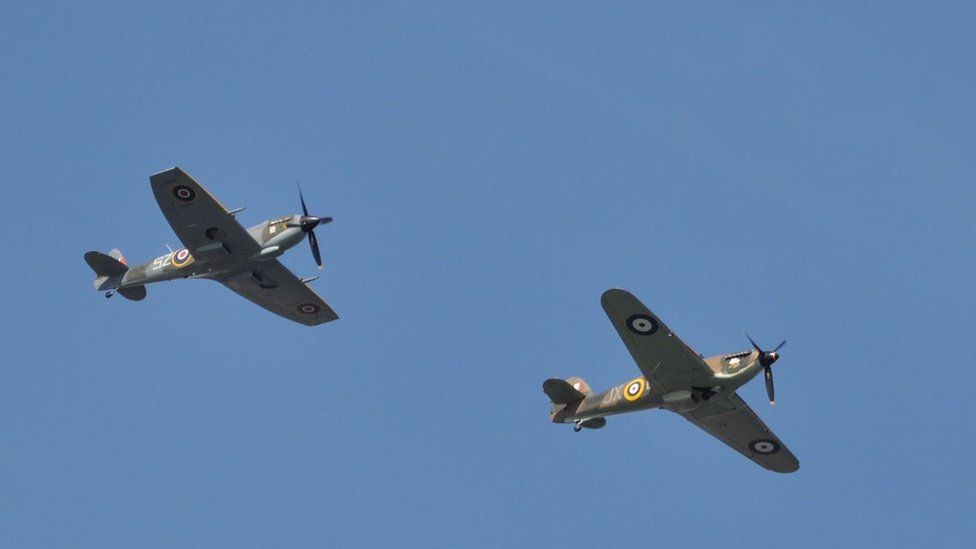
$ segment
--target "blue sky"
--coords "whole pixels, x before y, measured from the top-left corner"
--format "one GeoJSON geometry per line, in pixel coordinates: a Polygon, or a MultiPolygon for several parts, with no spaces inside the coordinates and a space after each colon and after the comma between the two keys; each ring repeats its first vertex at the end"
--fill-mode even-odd
{"type": "MultiPolygon", "coordinates": [[[[41,2],[6,6],[0,19],[0,142],[5,170],[0,212],[7,221],[0,362],[0,537],[12,547],[254,546],[471,547],[620,544],[768,546],[967,545],[973,530],[971,327],[976,319],[974,232],[974,9],[969,5],[544,3],[156,4],[41,2]],[[579,374],[600,390],[638,373],[599,305],[600,292],[617,285],[635,293],[695,349],[708,356],[747,348],[744,329],[766,345],[789,339],[776,370],[778,405],[770,410],[759,379],[739,391],[802,461],[794,476],[768,473],[666,411],[613,417],[604,431],[579,433],[548,423],[544,378],[579,374]],[[317,231],[326,266],[315,286],[343,318],[312,330],[276,318],[209,281],[182,281],[151,286],[146,301],[106,300],[91,289],[84,251],[120,247],[131,262],[151,258],[178,244],[150,194],[148,175],[176,164],[190,172],[248,224],[300,210],[294,182],[301,181],[312,212],[336,218],[317,231]]],[[[283,261],[299,275],[316,274],[308,249],[296,247],[283,261]]]]}

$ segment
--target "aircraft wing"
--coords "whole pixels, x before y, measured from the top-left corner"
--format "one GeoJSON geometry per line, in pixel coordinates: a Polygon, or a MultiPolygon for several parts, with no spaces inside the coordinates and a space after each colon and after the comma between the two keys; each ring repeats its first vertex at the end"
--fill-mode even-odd
{"type": "Polygon", "coordinates": [[[322,324],[338,319],[338,315],[332,309],[314,290],[300,280],[277,260],[271,260],[254,264],[254,269],[233,277],[218,280],[236,293],[271,312],[296,322],[310,326],[322,324]]]}
{"type": "Polygon", "coordinates": [[[782,473],[789,473],[798,470],[799,462],[789,449],[769,429],[748,405],[736,394],[727,395],[718,393],[692,411],[681,413],[686,419],[766,469],[782,473]]]}
{"type": "Polygon", "coordinates": [[[183,244],[196,260],[204,259],[216,262],[224,259],[235,258],[246,259],[260,250],[260,245],[214,196],[179,167],[175,167],[155,174],[150,177],[153,192],[162,212],[183,244]]]}
{"type": "Polygon", "coordinates": [[[606,313],[646,379],[653,385],[668,391],[687,389],[694,386],[709,387],[713,373],[698,355],[684,343],[636,297],[623,289],[609,289],[602,295],[601,302],[606,313]]]}

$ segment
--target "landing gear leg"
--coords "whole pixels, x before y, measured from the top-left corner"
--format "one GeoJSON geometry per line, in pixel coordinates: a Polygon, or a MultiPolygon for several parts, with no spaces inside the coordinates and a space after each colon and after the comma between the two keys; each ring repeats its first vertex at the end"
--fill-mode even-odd
{"type": "Polygon", "coordinates": [[[583,427],[582,425],[582,421],[576,421],[574,425],[574,432],[580,432],[583,427]]]}

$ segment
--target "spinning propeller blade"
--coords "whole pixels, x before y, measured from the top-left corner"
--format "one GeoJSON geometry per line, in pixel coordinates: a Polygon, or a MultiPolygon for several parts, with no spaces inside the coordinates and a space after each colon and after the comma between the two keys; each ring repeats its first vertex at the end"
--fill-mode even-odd
{"type": "Polygon", "coordinates": [[[317,265],[319,269],[323,269],[320,252],[318,245],[317,240],[313,231],[308,231],[308,239],[312,252],[314,258],[317,265]]]}
{"type": "Polygon", "coordinates": [[[771,368],[765,366],[764,371],[765,385],[768,397],[771,405],[775,404],[774,388],[772,372],[771,368]]]}
{"type": "Polygon", "coordinates": [[[300,199],[302,207],[303,215],[307,217],[308,215],[308,211],[303,196],[300,185],[299,183],[298,188],[300,195],[300,199]]]}
{"type": "Polygon", "coordinates": [[[298,187],[303,214],[298,225],[303,232],[307,233],[309,243],[313,257],[319,269],[323,268],[320,252],[314,230],[318,225],[328,223],[332,221],[333,217],[321,217],[309,216],[307,207],[299,183],[298,187]]]}
{"type": "Polygon", "coordinates": [[[745,335],[753,347],[759,354],[758,361],[763,368],[766,391],[771,405],[775,404],[773,377],[771,367],[773,363],[777,361],[779,357],[778,351],[787,343],[785,339],[771,351],[765,351],[747,334],[745,335]]]}

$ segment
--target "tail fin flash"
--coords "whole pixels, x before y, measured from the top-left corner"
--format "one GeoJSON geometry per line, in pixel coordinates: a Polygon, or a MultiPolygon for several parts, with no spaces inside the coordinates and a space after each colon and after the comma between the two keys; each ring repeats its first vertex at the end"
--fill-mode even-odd
{"type": "Polygon", "coordinates": [[[573,388],[587,396],[590,396],[593,392],[587,382],[583,378],[573,376],[566,380],[573,388]]]}
{"type": "Polygon", "coordinates": [[[127,262],[119,249],[115,248],[116,249],[111,250],[108,255],[115,259],[124,266],[127,266],[127,262]]]}

